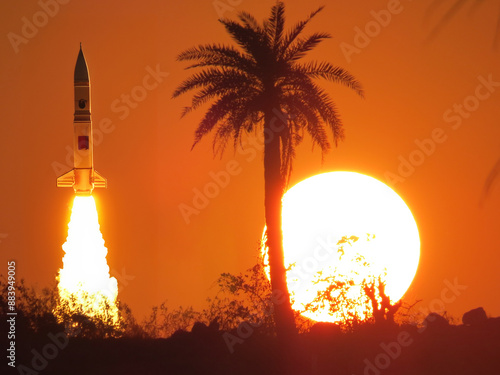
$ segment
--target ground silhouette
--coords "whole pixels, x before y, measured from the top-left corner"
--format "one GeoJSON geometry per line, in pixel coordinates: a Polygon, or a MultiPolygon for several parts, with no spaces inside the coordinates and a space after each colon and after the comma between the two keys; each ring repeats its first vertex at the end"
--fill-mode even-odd
{"type": "MultiPolygon", "coordinates": [[[[167,339],[127,338],[94,339],[78,338],[68,338],[65,347],[62,332],[21,334],[17,340],[17,365],[23,364],[27,370],[16,373],[33,374],[42,367],[42,374],[262,374],[281,374],[277,359],[282,355],[276,337],[256,329],[243,335],[238,329],[227,331],[220,330],[215,322],[209,325],[199,322],[194,325],[190,331],[179,330],[167,339]],[[47,346],[58,341],[61,345],[54,358],[46,358],[47,353],[52,355],[47,346]],[[240,339],[236,341],[228,340],[228,334],[240,339]]],[[[343,332],[334,324],[320,323],[312,327],[309,332],[301,334],[295,344],[294,357],[288,359],[298,374],[363,374],[367,375],[388,374],[454,374],[500,374],[500,318],[470,319],[470,312],[463,315],[467,324],[451,325],[440,315],[433,313],[426,318],[423,325],[393,325],[362,324],[350,332],[343,332]]],[[[473,311],[472,315],[483,315],[473,311]]]]}

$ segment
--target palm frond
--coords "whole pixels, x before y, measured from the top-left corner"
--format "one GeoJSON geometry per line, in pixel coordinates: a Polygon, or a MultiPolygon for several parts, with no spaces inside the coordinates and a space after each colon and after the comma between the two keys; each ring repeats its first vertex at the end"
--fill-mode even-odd
{"type": "Polygon", "coordinates": [[[322,123],[322,121],[317,111],[302,100],[296,96],[290,95],[285,101],[289,107],[293,108],[294,120],[291,121],[298,124],[310,135],[313,141],[313,144],[317,144],[321,149],[323,154],[329,151],[331,146],[325,129],[322,123]]]}
{"type": "Polygon", "coordinates": [[[172,95],[173,99],[184,93],[188,91],[208,84],[216,79],[223,74],[221,70],[213,68],[212,69],[208,69],[192,75],[192,76],[182,82],[175,90],[172,95]]]}
{"type": "MultiPolygon", "coordinates": [[[[249,82],[250,78],[246,73],[230,69],[224,68],[219,69],[215,68],[211,68],[204,70],[199,73],[194,74],[189,78],[182,82],[177,88],[172,95],[174,98],[186,92],[200,87],[212,85],[217,83],[228,79],[239,80],[249,82]]],[[[222,92],[225,88],[220,86],[222,92]]]]}
{"type": "Polygon", "coordinates": [[[192,148],[207,134],[211,132],[217,124],[223,121],[229,114],[233,109],[234,111],[235,102],[238,98],[236,94],[229,94],[220,98],[213,104],[210,107],[205,114],[199,125],[196,130],[195,135],[195,139],[192,148]]]}
{"type": "Polygon", "coordinates": [[[344,134],[341,120],[333,103],[327,93],[316,85],[310,80],[302,79],[300,85],[301,86],[295,86],[296,88],[291,92],[290,96],[295,96],[297,100],[307,104],[322,120],[325,123],[330,127],[333,133],[334,141],[337,146],[339,140],[343,140],[344,134]]]}
{"type": "MultiPolygon", "coordinates": [[[[436,37],[436,36],[449,22],[458,11],[464,6],[467,1],[468,0],[457,0],[453,5],[445,14],[442,19],[431,31],[429,35],[428,40],[431,40],[436,37]]],[[[438,3],[439,3],[443,0],[439,0],[438,3]]]]}
{"type": "Polygon", "coordinates": [[[228,67],[249,72],[255,69],[255,62],[250,55],[244,55],[233,47],[213,44],[214,45],[202,45],[188,49],[177,56],[177,61],[183,61],[198,60],[196,64],[189,65],[186,69],[209,66],[224,67],[228,67]]]}
{"type": "Polygon", "coordinates": [[[270,18],[264,22],[264,30],[270,45],[272,49],[276,51],[279,47],[282,41],[282,37],[284,29],[284,18],[285,6],[283,2],[279,1],[272,7],[270,18]]]}
{"type": "Polygon", "coordinates": [[[252,56],[257,62],[263,60],[262,56],[266,54],[268,50],[268,46],[265,40],[264,35],[255,31],[253,28],[245,26],[229,20],[218,20],[223,24],[227,31],[241,48],[243,48],[245,52],[252,56]]]}
{"type": "Polygon", "coordinates": [[[289,47],[302,32],[311,19],[317,15],[324,7],[323,5],[316,10],[312,12],[311,13],[306,19],[298,22],[292,29],[284,38],[282,46],[282,51],[284,51],[289,48],[289,47]]]}
{"type": "Polygon", "coordinates": [[[342,68],[334,66],[326,62],[310,62],[300,66],[294,66],[293,69],[309,77],[318,78],[320,77],[345,86],[354,90],[359,96],[364,97],[364,91],[359,81],[347,71],[342,68]]]}
{"type": "MultiPolygon", "coordinates": [[[[470,15],[473,15],[483,4],[488,3],[486,0],[455,0],[453,4],[445,13],[438,24],[433,27],[427,38],[427,41],[434,39],[459,11],[468,3],[470,3],[470,15]]],[[[434,12],[438,11],[440,7],[445,1],[443,0],[434,0],[428,7],[424,16],[424,20],[428,20],[434,12]]],[[[500,35],[500,7],[499,9],[499,13],[497,17],[496,29],[494,34],[493,47],[495,50],[498,46],[500,35]]]]}
{"type": "Polygon", "coordinates": [[[248,13],[244,11],[243,11],[239,14],[239,18],[243,23],[244,25],[252,29],[257,33],[263,33],[263,29],[262,28],[259,24],[255,17],[248,13]]]}
{"type": "Polygon", "coordinates": [[[229,123],[225,123],[218,128],[215,134],[213,141],[213,151],[214,155],[218,154],[222,156],[227,145],[229,139],[232,135],[234,131],[233,127],[229,123]]]}
{"type": "Polygon", "coordinates": [[[313,49],[323,40],[331,38],[331,35],[327,33],[315,33],[307,38],[298,40],[283,53],[283,60],[288,61],[295,61],[304,57],[307,53],[313,49]]]}
{"type": "Polygon", "coordinates": [[[295,150],[296,146],[294,143],[293,129],[290,126],[287,131],[280,133],[281,149],[281,164],[280,173],[283,177],[285,189],[290,179],[293,168],[293,160],[295,157],[295,150]]]}
{"type": "Polygon", "coordinates": [[[499,159],[491,171],[486,180],[483,189],[483,194],[482,192],[481,203],[485,200],[493,186],[494,183],[497,179],[500,174],[500,159],[499,159]]]}
{"type": "Polygon", "coordinates": [[[191,106],[184,109],[182,116],[183,116],[210,100],[224,95],[233,94],[241,96],[241,97],[258,95],[259,89],[256,82],[249,76],[236,72],[225,72],[227,73],[210,82],[205,83],[203,88],[198,91],[192,98],[191,106]]]}

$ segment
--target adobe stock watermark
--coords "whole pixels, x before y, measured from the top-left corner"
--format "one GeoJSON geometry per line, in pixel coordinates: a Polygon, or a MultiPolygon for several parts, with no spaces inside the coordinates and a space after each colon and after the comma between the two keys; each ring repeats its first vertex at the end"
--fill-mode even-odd
{"type": "Polygon", "coordinates": [[[220,19],[224,18],[224,14],[227,12],[233,12],[237,6],[242,5],[240,4],[244,1],[242,0],[213,0],[212,4],[217,14],[219,19],[220,19]]]}
{"type": "Polygon", "coordinates": [[[129,285],[129,281],[130,281],[134,280],[136,276],[127,274],[126,271],[125,267],[122,267],[121,273],[118,273],[118,271],[114,269],[111,270],[111,272],[117,280],[118,281],[118,285],[125,287],[129,285]]]}
{"type": "Polygon", "coordinates": [[[149,66],[145,68],[147,74],[145,74],[140,85],[137,85],[132,88],[129,93],[122,94],[119,98],[115,99],[111,104],[111,110],[113,113],[117,113],[120,120],[126,119],[129,115],[132,109],[136,109],[140,103],[146,100],[148,96],[148,92],[152,91],[159,87],[159,84],[163,82],[165,78],[169,76],[169,72],[164,72],[160,70],[160,66],[158,63],[154,69],[149,66]]]}
{"type": "Polygon", "coordinates": [[[20,52],[20,45],[26,44],[36,36],[42,28],[46,26],[51,18],[53,18],[59,14],[61,6],[68,4],[71,0],[39,0],[37,3],[40,9],[31,15],[29,18],[25,16],[21,18],[22,24],[20,30],[20,34],[11,31],[6,35],[9,41],[16,54],[20,52]]]}
{"type": "Polygon", "coordinates": [[[326,239],[319,235],[316,239],[316,244],[311,254],[303,258],[287,271],[287,279],[294,280],[294,289],[299,289],[304,281],[311,282],[313,277],[318,274],[318,270],[322,264],[323,264],[334,257],[338,258],[341,249],[345,243],[340,244],[340,239],[334,239],[332,235],[327,235],[326,239]]]}
{"type": "MultiPolygon", "coordinates": [[[[449,129],[441,127],[436,127],[431,132],[428,138],[413,140],[416,147],[405,156],[399,155],[397,159],[399,161],[396,173],[387,170],[384,174],[385,179],[388,184],[393,186],[404,181],[408,178],[430,157],[434,154],[438,147],[449,139],[449,129]]],[[[449,108],[444,111],[442,118],[451,130],[456,131],[463,125],[464,121],[470,119],[473,113],[477,111],[480,107],[481,103],[492,97],[492,96],[500,86],[500,82],[494,81],[492,73],[485,77],[481,75],[477,77],[478,83],[475,88],[474,93],[467,96],[459,103],[455,103],[449,108]]]]}
{"type": "MultiPolygon", "coordinates": [[[[223,169],[216,172],[209,172],[209,181],[204,184],[203,187],[192,189],[193,195],[190,204],[184,203],[180,203],[178,206],[181,216],[186,224],[190,223],[193,215],[199,215],[212,201],[218,197],[222,190],[228,186],[233,177],[237,176],[243,172],[243,166],[237,159],[232,159],[226,163],[223,169]]],[[[245,161],[249,163],[255,159],[258,153],[263,151],[266,142],[270,142],[276,134],[282,131],[290,118],[290,116],[275,108],[274,107],[273,112],[275,116],[270,120],[269,129],[265,129],[256,135],[252,134],[248,135],[236,148],[235,152],[240,155],[245,157],[245,161]]]]}
{"type": "MultiPolygon", "coordinates": [[[[381,375],[383,370],[385,370],[396,360],[400,357],[404,349],[410,346],[414,342],[414,338],[410,332],[406,331],[400,331],[394,341],[387,343],[381,342],[380,345],[381,350],[373,359],[365,358],[363,362],[365,366],[363,371],[363,375],[381,375]]],[[[441,291],[440,298],[436,298],[431,301],[426,308],[421,308],[420,311],[425,317],[431,312],[444,313],[446,305],[453,303],[469,286],[459,284],[458,279],[454,278],[453,283],[446,279],[444,281],[445,286],[441,291]]],[[[427,328],[428,320],[424,318],[423,326],[417,329],[418,334],[423,333],[427,328]]],[[[430,321],[436,319],[431,317],[430,321]]]]}
{"type": "Polygon", "coordinates": [[[114,279],[116,279],[116,290],[118,293],[123,290],[123,288],[128,286],[130,281],[134,280],[136,276],[127,274],[125,267],[122,267],[121,274],[115,269],[110,269],[110,276],[108,280],[108,284],[104,290],[101,290],[101,292],[105,297],[110,298],[115,297],[115,286],[114,279]]]}
{"type": "Polygon", "coordinates": [[[49,342],[44,345],[40,350],[34,349],[31,350],[32,355],[30,366],[23,364],[16,366],[18,373],[22,375],[35,375],[45,370],[49,363],[49,361],[55,359],[59,354],[63,350],[69,345],[69,338],[65,331],[54,334],[52,332],[47,335],[49,342]]]}
{"type": "Polygon", "coordinates": [[[378,11],[374,10],[370,10],[371,19],[362,28],[358,26],[354,27],[354,35],[352,44],[344,42],[340,43],[339,46],[347,62],[352,63],[352,54],[360,54],[362,50],[369,46],[372,40],[378,36],[379,36],[383,29],[387,28],[392,21],[394,16],[401,14],[404,9],[404,7],[400,0],[389,0],[386,6],[386,8],[378,11]]]}
{"type": "MultiPolygon", "coordinates": [[[[146,100],[150,92],[156,89],[164,82],[165,78],[169,76],[169,72],[163,72],[160,67],[160,64],[156,64],[155,69],[148,65],[145,67],[146,73],[142,79],[140,84],[134,86],[127,92],[122,94],[117,98],[111,102],[110,108],[111,112],[118,115],[118,119],[122,121],[126,119],[131,113],[135,109],[146,100]]],[[[116,124],[111,118],[105,117],[100,120],[92,129],[93,135],[93,144],[95,148],[100,145],[104,139],[104,136],[113,132],[116,128],[116,124]]],[[[73,168],[75,161],[73,146],[66,145],[65,149],[66,151],[65,164],[55,161],[51,165],[55,175],[59,176],[64,173],[69,169],[73,168]]]]}

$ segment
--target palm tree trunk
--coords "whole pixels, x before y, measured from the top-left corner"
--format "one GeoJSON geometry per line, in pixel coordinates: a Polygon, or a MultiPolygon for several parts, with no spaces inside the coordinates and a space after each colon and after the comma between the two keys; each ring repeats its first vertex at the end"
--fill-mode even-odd
{"type": "Polygon", "coordinates": [[[278,338],[286,340],[295,335],[296,331],[294,317],[290,302],[290,297],[286,281],[286,273],[284,263],[284,256],[281,225],[282,199],[284,187],[284,180],[281,174],[281,153],[279,133],[273,132],[272,126],[274,113],[270,110],[265,112],[264,133],[265,142],[264,151],[265,203],[265,216],[267,228],[267,244],[269,255],[269,259],[271,279],[271,284],[273,291],[274,314],[278,338]]]}

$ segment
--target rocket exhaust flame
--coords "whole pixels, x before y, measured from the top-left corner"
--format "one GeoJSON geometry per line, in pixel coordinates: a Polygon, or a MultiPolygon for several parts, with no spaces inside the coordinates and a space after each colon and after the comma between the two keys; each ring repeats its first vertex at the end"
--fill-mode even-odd
{"type": "Polygon", "coordinates": [[[118,292],[117,281],[114,277],[110,277],[106,258],[107,252],[98,222],[98,216],[94,198],[90,196],[75,196],[70,221],[68,225],[68,235],[67,240],[62,247],[65,253],[63,260],[63,268],[59,270],[58,285],[60,303],[58,315],[62,321],[63,310],[67,313],[85,315],[93,320],[97,320],[111,325],[115,327],[119,326],[119,314],[117,304],[117,296],[118,292]]]}

